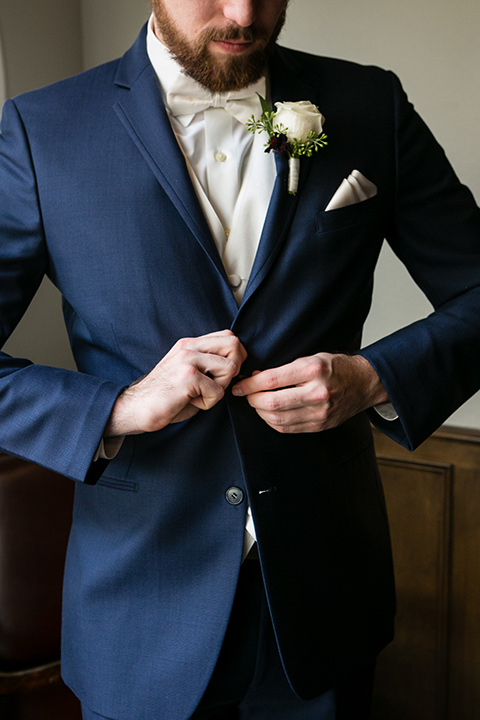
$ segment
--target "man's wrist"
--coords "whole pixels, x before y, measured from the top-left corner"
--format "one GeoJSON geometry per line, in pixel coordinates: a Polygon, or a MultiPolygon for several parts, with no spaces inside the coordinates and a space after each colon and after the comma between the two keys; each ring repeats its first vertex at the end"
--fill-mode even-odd
{"type": "Polygon", "coordinates": [[[391,402],[388,394],[375,369],[367,359],[360,355],[353,355],[352,358],[356,365],[356,369],[359,374],[363,387],[363,393],[365,400],[365,409],[379,405],[385,404],[391,402]]]}
{"type": "Polygon", "coordinates": [[[135,421],[135,415],[133,408],[132,387],[127,387],[119,395],[114,405],[103,435],[104,439],[108,439],[118,437],[122,437],[132,434],[137,434],[141,432],[138,427],[135,421]]]}

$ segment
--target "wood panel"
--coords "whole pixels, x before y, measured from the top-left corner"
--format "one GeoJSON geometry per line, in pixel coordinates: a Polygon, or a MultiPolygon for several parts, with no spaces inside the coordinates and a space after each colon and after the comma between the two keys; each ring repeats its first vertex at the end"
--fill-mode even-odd
{"type": "Polygon", "coordinates": [[[375,432],[377,452],[389,513],[396,570],[398,607],[396,639],[379,658],[372,720],[480,720],[480,432],[449,427],[444,427],[412,454],[375,432]]]}
{"type": "Polygon", "coordinates": [[[373,717],[379,719],[404,720],[411,715],[411,698],[416,697],[415,716],[426,720],[441,720],[445,717],[447,653],[447,617],[450,535],[450,503],[452,479],[451,466],[380,459],[379,463],[385,489],[387,506],[389,511],[396,576],[398,609],[396,624],[396,640],[384,653],[378,667],[376,692],[373,717]]]}

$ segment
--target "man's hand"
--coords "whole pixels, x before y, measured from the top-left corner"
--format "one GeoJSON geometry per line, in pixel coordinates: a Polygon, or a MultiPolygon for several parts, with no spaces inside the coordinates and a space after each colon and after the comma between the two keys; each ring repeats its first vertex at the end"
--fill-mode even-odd
{"type": "Polygon", "coordinates": [[[237,396],[245,396],[250,404],[264,421],[274,429],[283,433],[299,433],[316,432],[336,427],[352,416],[372,406],[389,400],[387,393],[370,363],[361,356],[350,356],[339,354],[320,353],[315,355],[298,359],[287,365],[257,373],[235,385],[231,392],[237,396]]]}
{"type": "Polygon", "coordinates": [[[238,374],[247,354],[240,342],[231,331],[225,330],[194,338],[180,339],[147,376],[140,379],[124,390],[115,403],[104,437],[108,437],[156,431],[173,422],[178,422],[188,419],[200,410],[209,410],[224,396],[224,392],[234,377],[238,374]]]}

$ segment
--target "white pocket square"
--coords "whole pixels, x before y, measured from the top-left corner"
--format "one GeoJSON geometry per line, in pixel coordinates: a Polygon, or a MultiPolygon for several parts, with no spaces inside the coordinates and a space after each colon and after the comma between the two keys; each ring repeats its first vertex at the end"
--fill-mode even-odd
{"type": "Polygon", "coordinates": [[[373,197],[377,194],[377,188],[375,184],[370,181],[358,170],[353,170],[349,177],[344,179],[325,209],[327,211],[344,207],[350,205],[358,203],[373,197]]]}

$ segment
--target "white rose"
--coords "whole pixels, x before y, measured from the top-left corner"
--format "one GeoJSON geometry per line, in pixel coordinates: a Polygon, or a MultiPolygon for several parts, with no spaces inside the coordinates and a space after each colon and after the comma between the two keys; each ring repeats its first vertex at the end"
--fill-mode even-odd
{"type": "Polygon", "coordinates": [[[279,102],[275,103],[277,110],[274,117],[274,125],[282,125],[286,129],[286,134],[289,141],[296,139],[300,142],[305,142],[312,129],[317,135],[321,135],[324,119],[317,106],[308,101],[299,101],[297,102],[279,102]]]}

